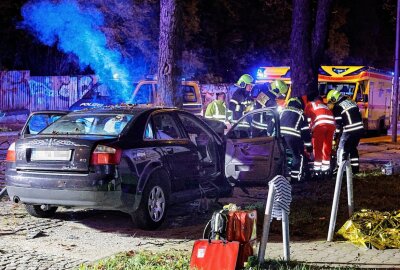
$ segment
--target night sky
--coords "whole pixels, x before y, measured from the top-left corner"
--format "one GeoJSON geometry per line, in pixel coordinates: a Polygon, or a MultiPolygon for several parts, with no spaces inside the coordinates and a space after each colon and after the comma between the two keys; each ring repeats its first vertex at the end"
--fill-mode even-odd
{"type": "MultiPolygon", "coordinates": [[[[185,75],[190,75],[203,82],[232,81],[240,74],[254,70],[257,66],[278,65],[290,65],[289,51],[291,24],[291,1],[285,0],[279,1],[241,0],[235,1],[213,0],[186,0],[183,8],[185,29],[183,38],[184,44],[183,63],[185,75]]],[[[339,0],[334,3],[325,55],[323,64],[366,65],[389,70],[393,70],[394,61],[396,0],[355,0],[351,1],[339,0]]],[[[45,45],[31,32],[21,26],[22,18],[21,7],[29,1],[21,0],[2,0],[0,4],[0,70],[30,70],[32,75],[61,75],[93,73],[93,68],[82,63],[75,53],[64,53],[60,50],[58,41],[52,46],[45,45]]],[[[118,51],[130,66],[140,66],[142,73],[154,73],[157,61],[158,23],[158,0],[126,1],[126,9],[115,6],[117,2],[122,3],[126,0],[95,0],[90,3],[103,13],[105,22],[101,29],[106,34],[108,47],[118,51]]],[[[78,1],[80,5],[88,7],[88,1],[78,1]]],[[[75,33],[79,36],[79,28],[75,33]]]]}

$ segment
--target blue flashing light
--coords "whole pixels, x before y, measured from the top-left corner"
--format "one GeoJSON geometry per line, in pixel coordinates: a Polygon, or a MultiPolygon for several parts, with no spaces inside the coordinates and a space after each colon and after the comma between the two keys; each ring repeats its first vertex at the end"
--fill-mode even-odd
{"type": "Polygon", "coordinates": [[[256,78],[259,79],[266,79],[268,77],[267,70],[264,68],[259,68],[257,71],[256,78]]]}

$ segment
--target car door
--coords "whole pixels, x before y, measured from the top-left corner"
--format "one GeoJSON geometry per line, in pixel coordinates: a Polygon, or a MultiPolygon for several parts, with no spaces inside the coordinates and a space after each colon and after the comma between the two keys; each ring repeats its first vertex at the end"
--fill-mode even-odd
{"type": "Polygon", "coordinates": [[[217,135],[212,132],[212,130],[197,117],[189,113],[185,112],[177,112],[178,116],[187,136],[195,147],[197,151],[199,159],[199,169],[197,172],[200,180],[202,179],[213,180],[221,173],[221,162],[223,158],[221,154],[222,152],[221,150],[222,146],[221,139],[217,135]]]}
{"type": "Polygon", "coordinates": [[[249,113],[238,121],[226,135],[225,170],[225,175],[230,181],[237,182],[253,182],[264,183],[283,170],[284,158],[284,153],[279,135],[279,119],[276,113],[271,109],[261,109],[256,111],[249,113]]]}
{"type": "Polygon", "coordinates": [[[134,104],[154,104],[154,93],[153,84],[150,82],[142,82],[138,84],[138,85],[135,89],[130,102],[134,104]]]}
{"type": "Polygon", "coordinates": [[[30,115],[21,131],[20,136],[22,138],[23,138],[38,134],[39,132],[60,118],[68,113],[67,111],[39,111],[31,114],[30,115]]]}
{"type": "Polygon", "coordinates": [[[178,191],[193,188],[196,186],[196,180],[199,169],[199,159],[197,151],[195,147],[187,137],[183,134],[176,121],[174,113],[163,112],[152,115],[152,119],[154,137],[160,144],[164,156],[170,168],[170,171],[173,178],[172,185],[173,191],[178,191]]]}

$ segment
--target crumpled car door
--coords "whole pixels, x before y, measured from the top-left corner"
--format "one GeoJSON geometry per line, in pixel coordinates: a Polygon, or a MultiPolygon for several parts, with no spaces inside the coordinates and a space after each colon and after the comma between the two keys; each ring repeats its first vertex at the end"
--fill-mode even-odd
{"type": "Polygon", "coordinates": [[[262,109],[248,114],[241,118],[226,135],[225,170],[225,174],[228,179],[234,180],[234,182],[258,182],[262,183],[267,181],[272,178],[282,164],[279,141],[277,135],[277,117],[275,112],[271,109],[262,109]]]}

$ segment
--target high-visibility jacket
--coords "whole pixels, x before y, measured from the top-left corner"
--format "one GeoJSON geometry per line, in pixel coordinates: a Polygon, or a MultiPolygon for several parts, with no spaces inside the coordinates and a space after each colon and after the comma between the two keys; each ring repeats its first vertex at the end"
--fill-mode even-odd
{"type": "Polygon", "coordinates": [[[313,130],[316,126],[321,125],[335,125],[335,122],[333,114],[331,110],[321,101],[312,101],[314,102],[309,102],[306,106],[305,110],[305,114],[309,120],[311,130],[313,130]]]}
{"type": "Polygon", "coordinates": [[[336,102],[332,110],[334,115],[337,127],[337,132],[350,133],[355,132],[359,132],[363,130],[363,126],[362,117],[357,104],[353,101],[344,96],[336,102]]]}
{"type": "Polygon", "coordinates": [[[232,111],[232,121],[235,122],[241,117],[242,117],[247,108],[251,106],[253,103],[251,96],[249,91],[247,91],[243,88],[238,88],[233,94],[229,103],[229,110],[232,111]]]}
{"type": "Polygon", "coordinates": [[[305,146],[311,146],[311,137],[309,127],[305,116],[302,110],[297,108],[291,107],[287,107],[281,111],[280,116],[280,129],[282,136],[292,136],[300,138],[303,140],[305,146]]]}
{"type": "Polygon", "coordinates": [[[206,118],[209,118],[217,120],[222,121],[224,122],[226,119],[226,106],[224,101],[222,100],[215,100],[208,104],[205,115],[206,118]]]}

